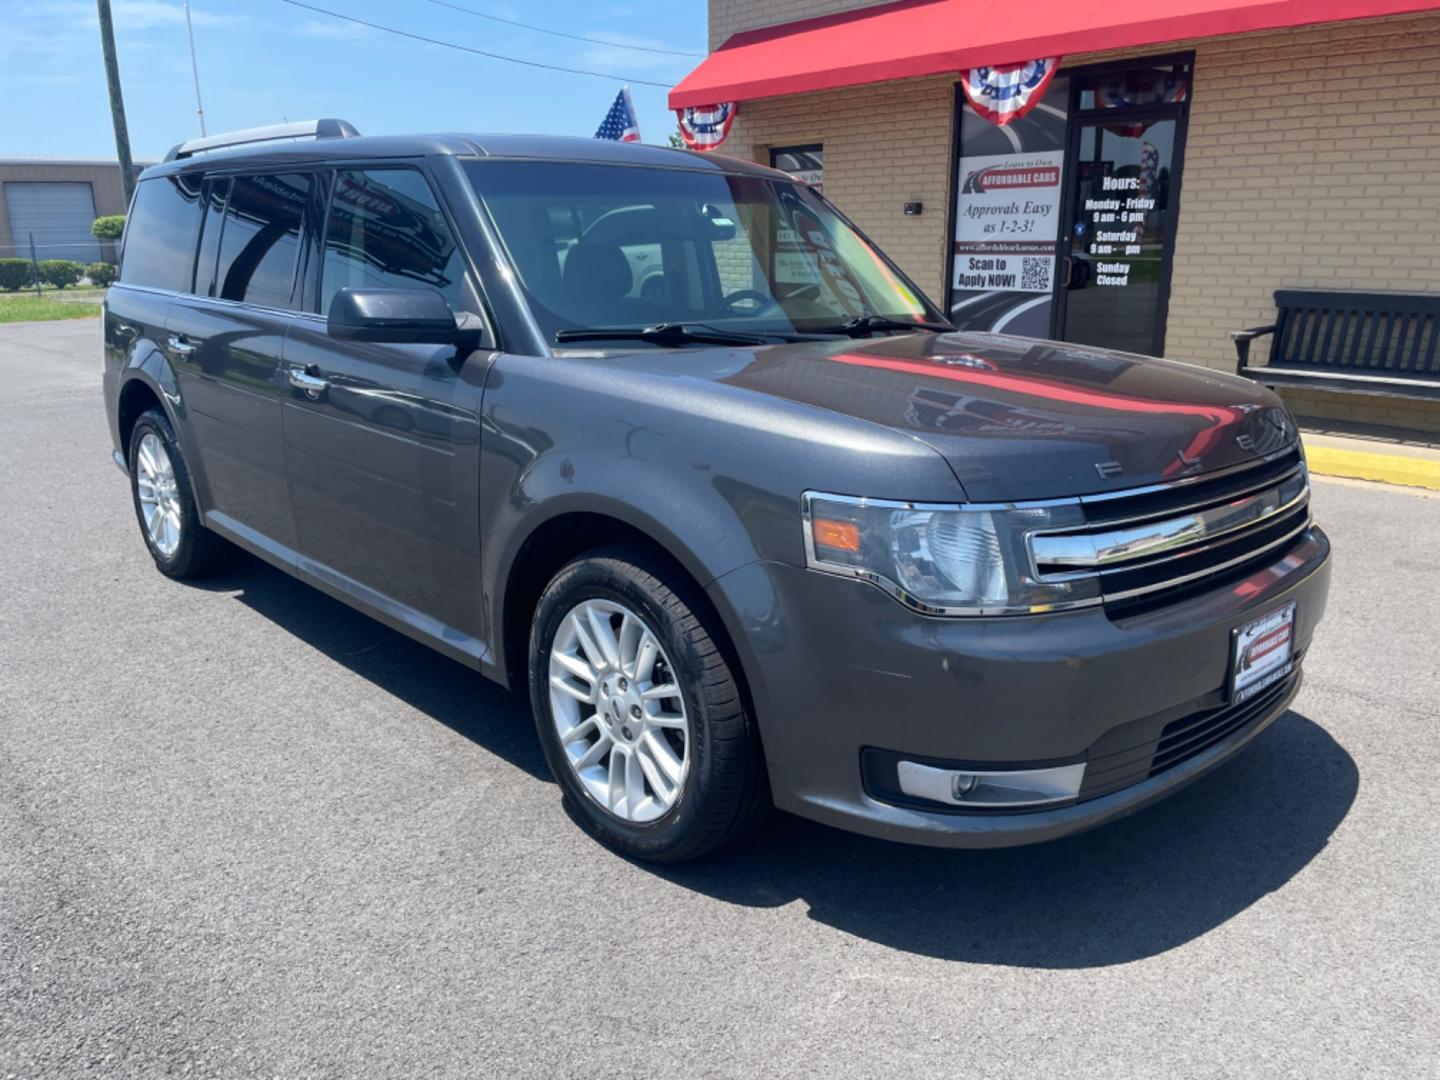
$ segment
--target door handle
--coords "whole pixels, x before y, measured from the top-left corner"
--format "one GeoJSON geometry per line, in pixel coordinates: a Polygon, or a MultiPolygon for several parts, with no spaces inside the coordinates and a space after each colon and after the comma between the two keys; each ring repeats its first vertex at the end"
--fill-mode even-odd
{"type": "Polygon", "coordinates": [[[328,388],[329,384],[327,380],[303,368],[293,366],[289,368],[288,377],[291,385],[302,390],[313,399],[317,399],[328,388]]]}
{"type": "Polygon", "coordinates": [[[194,353],[196,346],[183,335],[170,335],[167,340],[168,351],[181,358],[187,358],[194,353]]]}

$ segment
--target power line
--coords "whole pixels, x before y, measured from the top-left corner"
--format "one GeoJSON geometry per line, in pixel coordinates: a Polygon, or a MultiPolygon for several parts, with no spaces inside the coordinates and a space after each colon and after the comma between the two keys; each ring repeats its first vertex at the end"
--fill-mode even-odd
{"type": "Polygon", "coordinates": [[[485,13],[445,0],[427,0],[432,4],[476,17],[552,36],[609,47],[644,52],[687,57],[705,57],[704,53],[628,44],[563,32],[485,13]]]}
{"type": "Polygon", "coordinates": [[[346,15],[296,0],[280,0],[286,4],[387,33],[484,57],[534,68],[595,77],[614,81],[669,89],[672,83],[621,76],[602,72],[566,67],[508,56],[426,36],[346,15]]]}

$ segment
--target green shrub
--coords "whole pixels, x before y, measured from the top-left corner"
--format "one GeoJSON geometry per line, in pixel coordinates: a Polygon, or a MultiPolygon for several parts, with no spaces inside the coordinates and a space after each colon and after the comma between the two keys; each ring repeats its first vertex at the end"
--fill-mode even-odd
{"type": "Polygon", "coordinates": [[[78,283],[84,275],[85,267],[77,261],[65,259],[48,259],[39,261],[39,269],[42,282],[61,289],[78,283]]]}
{"type": "Polygon", "coordinates": [[[117,270],[114,264],[102,261],[89,264],[86,268],[86,275],[95,287],[107,288],[115,282],[117,277],[117,270]]]}
{"type": "Polygon", "coordinates": [[[102,240],[119,240],[122,235],[125,222],[125,215],[110,215],[99,217],[93,221],[91,231],[93,236],[102,240]]]}
{"type": "Polygon", "coordinates": [[[33,269],[30,260],[17,258],[0,258],[0,290],[11,291],[16,291],[33,283],[33,269]]]}

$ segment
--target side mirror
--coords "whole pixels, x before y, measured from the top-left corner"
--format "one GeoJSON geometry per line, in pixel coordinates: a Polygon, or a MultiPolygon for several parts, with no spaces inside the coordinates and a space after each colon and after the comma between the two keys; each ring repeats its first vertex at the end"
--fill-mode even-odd
{"type": "Polygon", "coordinates": [[[342,288],[333,296],[327,318],[327,333],[335,339],[383,343],[458,344],[474,331],[463,330],[445,298],[433,288],[342,288]]]}

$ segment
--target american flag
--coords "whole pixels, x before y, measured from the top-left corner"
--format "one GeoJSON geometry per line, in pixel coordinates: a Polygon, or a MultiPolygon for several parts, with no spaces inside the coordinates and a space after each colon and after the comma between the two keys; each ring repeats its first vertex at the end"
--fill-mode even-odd
{"type": "Polygon", "coordinates": [[[600,139],[628,142],[641,142],[641,135],[628,86],[619,91],[605,118],[593,137],[600,139]]]}

